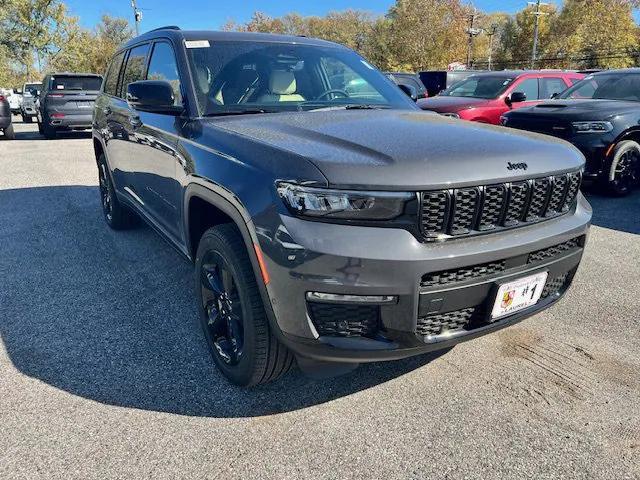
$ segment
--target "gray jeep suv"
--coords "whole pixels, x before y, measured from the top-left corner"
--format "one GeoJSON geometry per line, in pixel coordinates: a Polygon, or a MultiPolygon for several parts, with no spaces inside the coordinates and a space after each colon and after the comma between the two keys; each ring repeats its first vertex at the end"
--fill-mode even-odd
{"type": "Polygon", "coordinates": [[[549,307],[566,292],[580,263],[592,211],[579,191],[584,158],[572,145],[549,137],[449,119],[419,109],[390,80],[354,52],[338,44],[309,38],[250,33],[189,32],[168,26],[139,36],[122,47],[113,58],[94,108],[93,137],[104,217],[111,228],[123,230],[142,218],[195,265],[195,292],[205,336],[217,366],[231,382],[246,386],[271,381],[287,371],[295,360],[305,372],[347,371],[361,362],[397,359],[443,348],[506,327],[549,307]]]}

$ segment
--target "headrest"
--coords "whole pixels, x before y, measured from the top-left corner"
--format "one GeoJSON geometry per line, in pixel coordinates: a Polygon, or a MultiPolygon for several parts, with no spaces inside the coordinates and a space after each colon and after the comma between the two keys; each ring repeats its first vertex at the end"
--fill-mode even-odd
{"type": "Polygon", "coordinates": [[[297,88],[295,76],[293,72],[276,70],[271,73],[269,84],[269,89],[272,94],[281,95],[289,95],[295,93],[297,88]]]}
{"type": "Polygon", "coordinates": [[[195,68],[196,78],[196,83],[199,88],[205,95],[208,94],[211,87],[209,81],[209,71],[206,66],[198,65],[196,64],[195,68]]]}

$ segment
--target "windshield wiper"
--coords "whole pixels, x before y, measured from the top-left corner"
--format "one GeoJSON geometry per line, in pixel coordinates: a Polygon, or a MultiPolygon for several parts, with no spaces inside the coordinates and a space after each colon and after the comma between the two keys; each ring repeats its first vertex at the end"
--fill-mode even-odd
{"type": "Polygon", "coordinates": [[[207,113],[202,116],[206,117],[221,116],[233,115],[254,114],[275,113],[278,111],[272,110],[261,109],[255,108],[257,109],[247,109],[227,110],[207,113]]]}
{"type": "Polygon", "coordinates": [[[384,109],[388,109],[392,107],[386,105],[364,104],[347,104],[345,105],[338,105],[316,108],[309,110],[312,111],[335,110],[359,110],[357,109],[365,110],[384,109]]]}

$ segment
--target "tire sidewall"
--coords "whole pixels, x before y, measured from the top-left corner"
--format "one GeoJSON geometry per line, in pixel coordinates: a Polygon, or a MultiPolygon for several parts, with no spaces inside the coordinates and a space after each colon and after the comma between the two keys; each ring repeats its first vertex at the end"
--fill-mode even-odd
{"type": "Polygon", "coordinates": [[[254,370],[256,346],[256,332],[254,320],[254,311],[250,300],[253,288],[257,289],[257,285],[246,278],[238,266],[243,261],[221,236],[217,232],[209,231],[203,235],[198,248],[195,265],[195,285],[200,321],[206,340],[209,349],[216,365],[232,383],[239,385],[246,385],[251,382],[254,370]],[[211,252],[218,255],[233,277],[235,282],[242,311],[242,323],[244,335],[242,355],[238,364],[231,366],[225,363],[220,357],[213,345],[213,340],[208,328],[208,319],[203,306],[202,290],[200,283],[203,259],[211,252]]]}
{"type": "Polygon", "coordinates": [[[614,154],[607,170],[608,177],[607,178],[607,186],[610,193],[616,196],[624,196],[629,194],[633,186],[628,184],[621,184],[619,180],[615,178],[611,180],[612,173],[613,175],[619,159],[627,152],[635,149],[640,157],[640,144],[634,141],[626,140],[619,143],[614,150],[614,154]]]}

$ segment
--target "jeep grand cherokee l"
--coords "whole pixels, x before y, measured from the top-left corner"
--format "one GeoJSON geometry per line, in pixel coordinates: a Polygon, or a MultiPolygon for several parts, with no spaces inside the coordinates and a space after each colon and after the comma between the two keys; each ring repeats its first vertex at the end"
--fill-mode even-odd
{"type": "Polygon", "coordinates": [[[80,130],[92,129],[92,117],[94,102],[102,83],[102,76],[93,74],[71,73],[53,73],[46,76],[43,81],[42,91],[39,97],[38,116],[38,130],[48,139],[55,139],[59,131],[80,130]]]}
{"type": "Polygon", "coordinates": [[[247,386],[275,379],[290,368],[295,359],[304,371],[330,366],[343,371],[361,362],[397,359],[445,347],[506,327],[553,304],[568,289],[581,259],[592,210],[578,190],[585,158],[568,143],[534,134],[456,121],[420,110],[392,82],[351,49],[329,42],[309,38],[250,33],[187,32],[173,27],[145,33],[121,47],[111,63],[95,105],[93,136],[104,219],[114,229],[127,228],[140,216],[195,265],[195,289],[202,327],[216,365],[231,382],[247,386]],[[346,88],[357,80],[359,89],[346,88]]]}

